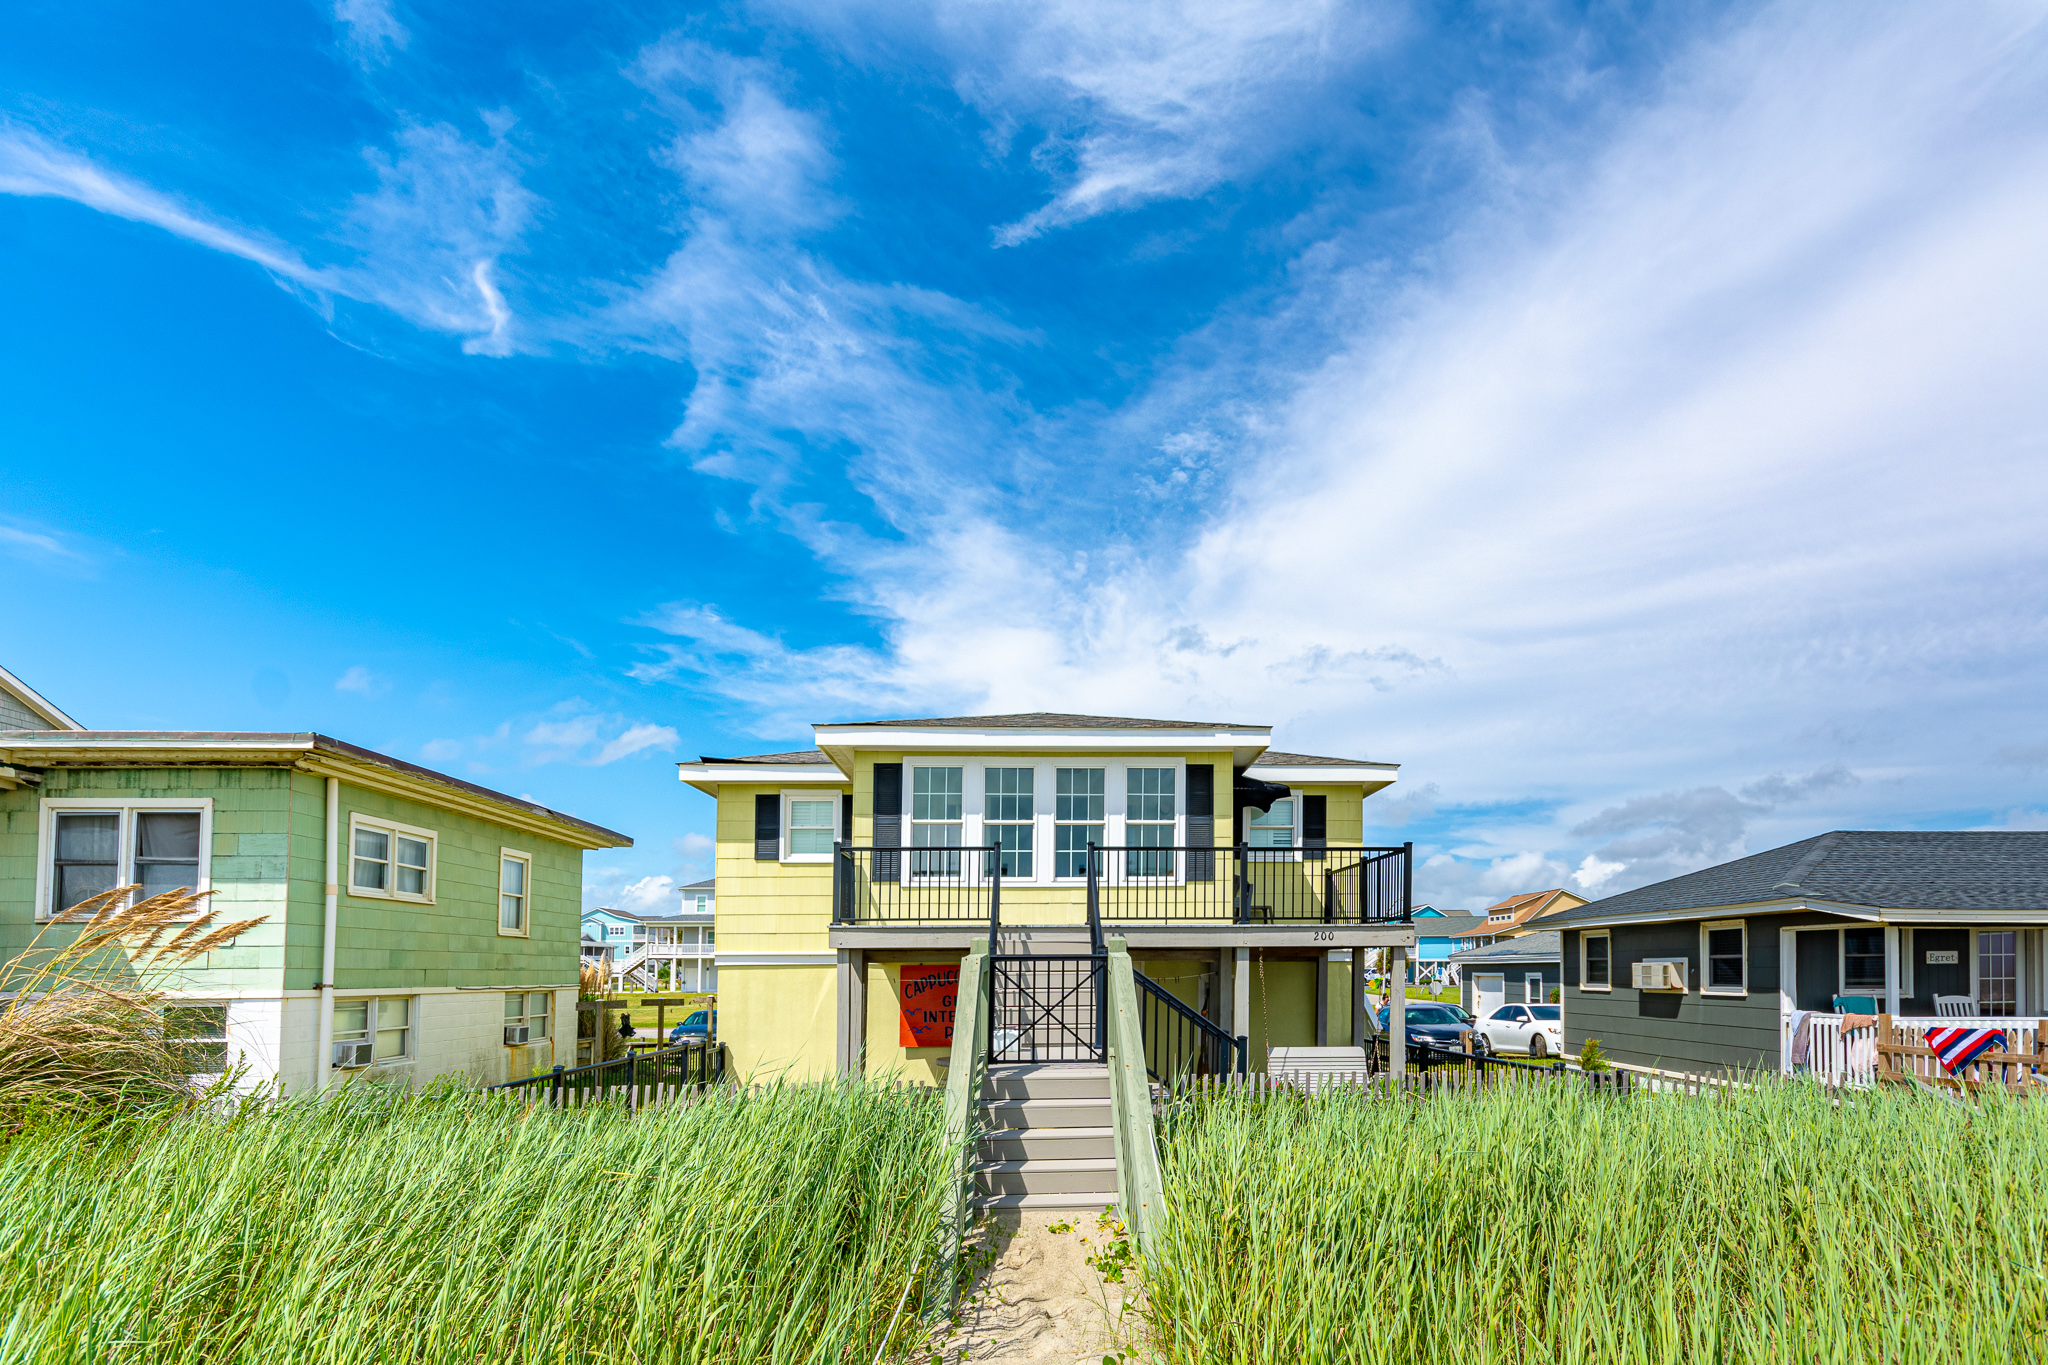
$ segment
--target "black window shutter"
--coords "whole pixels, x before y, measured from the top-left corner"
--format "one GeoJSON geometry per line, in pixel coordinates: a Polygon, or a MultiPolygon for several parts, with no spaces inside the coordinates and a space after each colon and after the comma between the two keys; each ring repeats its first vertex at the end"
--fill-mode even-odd
{"type": "Polygon", "coordinates": [[[851,844],[853,837],[853,797],[850,791],[841,796],[840,825],[837,838],[842,842],[851,844]]]}
{"type": "MultiPolygon", "coordinates": [[[[903,767],[902,763],[876,763],[873,768],[874,792],[874,828],[872,842],[875,850],[894,849],[902,847],[902,787],[903,767]]],[[[900,855],[877,852],[874,856],[873,877],[880,881],[897,881],[900,876],[900,855]]]]}
{"type": "MultiPolygon", "coordinates": [[[[1214,798],[1215,768],[1210,765],[1190,765],[1186,772],[1187,794],[1187,837],[1191,850],[1211,849],[1214,844],[1214,798]]],[[[1189,881],[1214,881],[1215,858],[1213,852],[1191,851],[1188,856],[1187,875],[1189,881]]]]}
{"type": "MultiPolygon", "coordinates": [[[[1303,806],[1303,848],[1309,850],[1321,850],[1326,847],[1327,797],[1323,795],[1306,795],[1302,798],[1303,806]]],[[[1318,860],[1326,856],[1319,851],[1304,855],[1310,860],[1318,860]]]]}
{"type": "Polygon", "coordinates": [[[755,797],[755,860],[760,861],[775,861],[779,859],[781,797],[777,794],[762,794],[755,797]]]}

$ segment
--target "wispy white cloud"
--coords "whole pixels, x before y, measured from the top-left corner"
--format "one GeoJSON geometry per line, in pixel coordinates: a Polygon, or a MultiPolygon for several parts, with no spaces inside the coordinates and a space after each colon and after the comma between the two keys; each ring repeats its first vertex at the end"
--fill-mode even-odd
{"type": "Polygon", "coordinates": [[[513,313],[493,272],[498,259],[516,247],[535,203],[519,180],[518,158],[506,136],[513,124],[508,116],[489,112],[482,117],[491,140],[470,141],[449,125],[402,124],[393,136],[395,150],[368,147],[363,155],[379,183],[349,203],[333,235],[348,251],[348,258],[318,265],[263,233],[224,221],[31,129],[0,119],[0,193],[67,199],[98,211],[156,227],[201,246],[248,260],[326,308],[337,298],[372,304],[425,329],[461,337],[470,353],[504,355],[516,350],[513,313]]]}
{"type": "Polygon", "coordinates": [[[73,569],[83,568],[90,563],[91,558],[54,533],[0,524],[0,550],[30,562],[73,569]]]}
{"type": "Polygon", "coordinates": [[[337,691],[353,693],[368,698],[380,697],[389,691],[389,681],[375,674],[364,665],[353,665],[335,680],[334,687],[337,691]]]}
{"type": "Polygon", "coordinates": [[[342,31],[344,45],[356,61],[366,67],[380,66],[388,62],[394,53],[406,49],[410,40],[410,32],[398,19],[389,0],[336,0],[333,11],[335,20],[342,31]]]}
{"type": "Polygon", "coordinates": [[[1031,157],[1057,187],[1048,203],[994,233],[999,245],[1015,245],[1054,229],[1158,200],[1197,196],[1310,140],[1329,140],[1334,122],[1356,117],[1347,107],[1357,93],[1359,69],[1404,29],[1405,6],[1321,0],[1184,0],[1142,5],[1103,5],[1061,0],[1022,6],[975,0],[937,0],[919,7],[818,6],[793,0],[781,8],[859,48],[868,44],[876,27],[916,29],[952,69],[958,94],[985,114],[1006,142],[1027,124],[1050,130],[1031,157]]]}

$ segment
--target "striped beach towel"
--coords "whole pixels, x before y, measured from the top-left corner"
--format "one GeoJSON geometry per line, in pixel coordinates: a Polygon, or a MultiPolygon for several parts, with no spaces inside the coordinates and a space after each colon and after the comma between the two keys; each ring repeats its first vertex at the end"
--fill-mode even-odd
{"type": "Polygon", "coordinates": [[[1933,1050],[1947,1071],[1952,1075],[1959,1073],[1983,1052],[2004,1042],[2004,1030],[1995,1028],[1968,1028],[1952,1026],[1929,1029],[1925,1036],[1926,1045],[1933,1050]]]}

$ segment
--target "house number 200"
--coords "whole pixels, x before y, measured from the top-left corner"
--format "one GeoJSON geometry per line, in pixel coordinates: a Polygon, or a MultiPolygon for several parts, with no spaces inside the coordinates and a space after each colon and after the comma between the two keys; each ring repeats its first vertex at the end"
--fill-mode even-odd
{"type": "Polygon", "coordinates": [[[1312,941],[1320,942],[1327,941],[1334,941],[1334,931],[1314,931],[1312,935],[1312,941]]]}

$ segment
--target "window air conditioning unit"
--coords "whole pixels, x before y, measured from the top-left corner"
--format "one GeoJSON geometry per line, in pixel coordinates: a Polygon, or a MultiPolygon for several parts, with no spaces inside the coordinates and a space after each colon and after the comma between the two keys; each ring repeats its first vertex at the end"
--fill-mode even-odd
{"type": "Polygon", "coordinates": [[[1632,964],[1632,986],[1640,990],[1685,992],[1687,988],[1687,962],[1683,959],[1648,959],[1632,964]]]}
{"type": "Polygon", "coordinates": [[[525,1045],[529,1039],[529,1025],[505,1025],[504,1030],[504,1044],[508,1046],[525,1045]]]}
{"type": "Polygon", "coordinates": [[[365,1041],[340,1042],[333,1045],[333,1065],[339,1067],[358,1067],[370,1065],[372,1060],[372,1043],[365,1041]]]}

